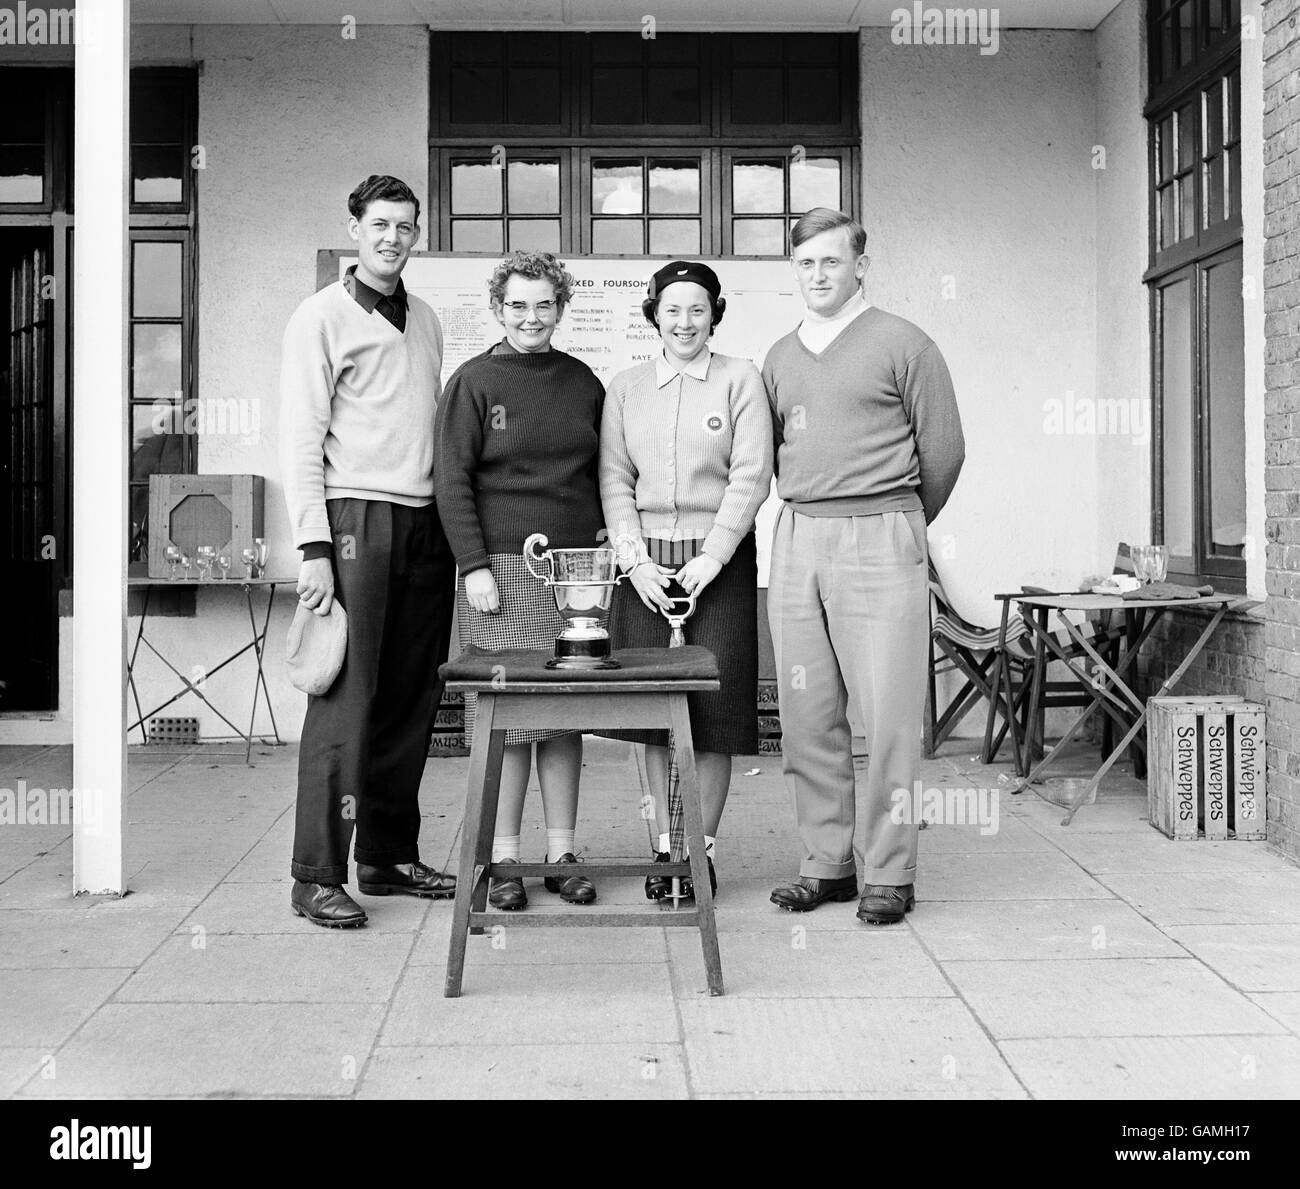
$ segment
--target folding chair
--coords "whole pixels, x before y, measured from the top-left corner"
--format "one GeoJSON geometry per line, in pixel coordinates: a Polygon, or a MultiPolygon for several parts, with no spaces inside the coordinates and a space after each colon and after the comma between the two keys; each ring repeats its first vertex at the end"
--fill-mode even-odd
{"type": "Polygon", "coordinates": [[[925,723],[924,754],[931,758],[969,711],[983,699],[988,705],[980,761],[991,764],[1010,729],[1019,771],[1020,763],[1020,739],[1027,727],[1015,719],[1027,713],[1030,684],[1027,679],[1033,651],[1024,649],[1022,640],[1029,628],[1021,618],[1005,626],[1006,661],[1020,679],[1008,690],[1003,689],[1002,667],[999,663],[999,639],[1003,638],[1003,627],[981,628],[964,619],[953,607],[932,560],[929,565],[930,609],[930,644],[927,713],[925,723]],[[942,709],[938,704],[937,677],[957,671],[965,679],[951,700],[942,709]],[[1003,717],[1002,727],[994,735],[997,716],[1003,717]]]}

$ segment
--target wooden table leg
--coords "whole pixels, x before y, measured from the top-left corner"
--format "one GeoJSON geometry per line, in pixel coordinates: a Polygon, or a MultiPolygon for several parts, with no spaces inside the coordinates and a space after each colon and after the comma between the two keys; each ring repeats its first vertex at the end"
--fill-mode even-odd
{"type": "Polygon", "coordinates": [[[704,839],[701,799],[686,694],[669,694],[669,700],[680,775],[682,800],[704,962],[710,995],[721,996],[724,990],[711,884],[709,878],[704,839]]]}
{"type": "Polygon", "coordinates": [[[500,779],[502,749],[492,729],[495,712],[495,696],[480,693],[476,709],[465,812],[462,825],[462,842],[447,964],[444,997],[460,997],[471,906],[476,899],[482,905],[486,904],[488,871],[481,859],[485,852],[490,860],[491,835],[482,838],[486,802],[490,796],[494,818],[500,779]]]}

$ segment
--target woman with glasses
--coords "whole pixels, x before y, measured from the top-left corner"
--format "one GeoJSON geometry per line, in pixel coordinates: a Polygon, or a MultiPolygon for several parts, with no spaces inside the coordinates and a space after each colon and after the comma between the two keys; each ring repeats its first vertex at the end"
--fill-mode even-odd
{"type": "MultiPolygon", "coordinates": [[[[529,573],[521,550],[532,533],[546,534],[551,548],[595,548],[603,527],[597,480],[599,430],[604,388],[585,364],[550,344],[572,294],[573,278],[551,253],[516,251],[497,266],[488,283],[491,311],[506,333],[502,340],[458,369],[446,386],[437,415],[436,502],[459,569],[457,607],[461,647],[551,649],[563,625],[549,587],[529,573]]],[[[572,730],[510,729],[506,735],[492,862],[519,862],[523,805],[535,753],[546,827],[548,862],[576,863],[574,843],[582,752],[581,734],[572,730]]],[[[545,879],[545,888],[573,904],[593,903],[597,891],[588,879],[577,874],[545,879]]],[[[497,909],[518,910],[528,905],[523,880],[493,880],[488,900],[497,909]]],[[[466,695],[465,732],[473,738],[474,698],[466,695]]]]}
{"type": "MultiPolygon", "coordinates": [[[[705,645],[715,654],[720,668],[721,692],[687,695],[703,811],[706,855],[714,891],[714,842],[729,788],[732,756],[757,752],[757,649],[755,515],[769,492],[773,452],[770,412],[761,376],[751,361],[710,352],[709,341],[726,308],[716,272],[702,263],[674,261],[654,274],[641,310],[662,338],[662,350],[653,359],[615,375],[607,391],[601,428],[600,487],[609,539],[630,535],[638,551],[629,582],[617,586],[611,611],[610,633],[616,648],[666,647],[671,631],[660,609],[670,607],[669,593],[697,597],[695,612],[685,625],[687,643],[705,645]]],[[[669,862],[667,731],[610,732],[646,746],[646,769],[655,801],[658,832],[656,862],[669,862]]],[[[668,894],[671,880],[650,875],[645,890],[651,900],[668,894]]]]}

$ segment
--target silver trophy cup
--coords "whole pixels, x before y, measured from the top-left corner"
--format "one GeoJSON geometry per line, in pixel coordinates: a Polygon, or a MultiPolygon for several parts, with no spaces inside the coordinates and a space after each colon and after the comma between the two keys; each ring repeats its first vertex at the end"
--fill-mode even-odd
{"type": "Polygon", "coordinates": [[[523,546],[523,556],[531,574],[550,586],[558,610],[566,625],[555,641],[555,655],[545,666],[554,669],[612,669],[620,667],[610,656],[611,647],[607,624],[613,590],[622,575],[618,575],[618,556],[614,548],[564,549],[546,549],[548,537],[538,533],[528,537],[523,546]],[[540,571],[535,563],[546,567],[540,571]]]}

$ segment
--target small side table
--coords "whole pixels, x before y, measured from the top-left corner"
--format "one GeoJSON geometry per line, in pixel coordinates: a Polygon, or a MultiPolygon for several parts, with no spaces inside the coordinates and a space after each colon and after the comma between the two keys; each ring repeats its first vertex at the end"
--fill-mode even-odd
{"type": "Polygon", "coordinates": [[[250,762],[259,697],[264,695],[276,746],[282,746],[264,674],[263,661],[267,631],[276,588],[283,580],[259,578],[221,579],[209,581],[129,578],[128,590],[142,589],[144,593],[138,629],[127,664],[127,681],[138,718],[127,727],[127,733],[139,727],[143,742],[148,743],[146,721],[190,692],[199,697],[246,745],[246,763],[250,762]],[[184,675],[146,636],[146,626],[152,589],[166,587],[241,588],[245,596],[251,633],[247,642],[205,672],[205,680],[251,649],[257,662],[248,730],[244,732],[207,697],[201,686],[184,675]],[[182,682],[183,688],[147,713],[142,712],[134,677],[136,659],[142,645],[147,648],[182,682]],[[260,627],[257,620],[253,597],[256,588],[264,588],[267,593],[265,609],[260,627]]]}
{"type": "Polygon", "coordinates": [[[596,926],[693,926],[699,929],[710,995],[724,994],[711,887],[706,864],[702,814],[686,693],[719,690],[717,663],[710,651],[700,646],[615,651],[620,669],[595,671],[545,669],[551,651],[515,650],[491,653],[472,649],[439,668],[448,690],[478,694],[459,867],[444,995],[459,997],[468,935],[508,921],[509,927],[596,926]],[[673,732],[690,856],[687,861],[667,864],[636,862],[583,864],[582,873],[593,877],[638,875],[691,876],[697,905],[693,910],[609,912],[594,908],[575,911],[506,914],[487,911],[488,884],[493,875],[512,878],[571,875],[573,867],[552,863],[492,864],[491,857],[506,729],[521,727],[570,727],[580,729],[669,727],[673,732]]]}

